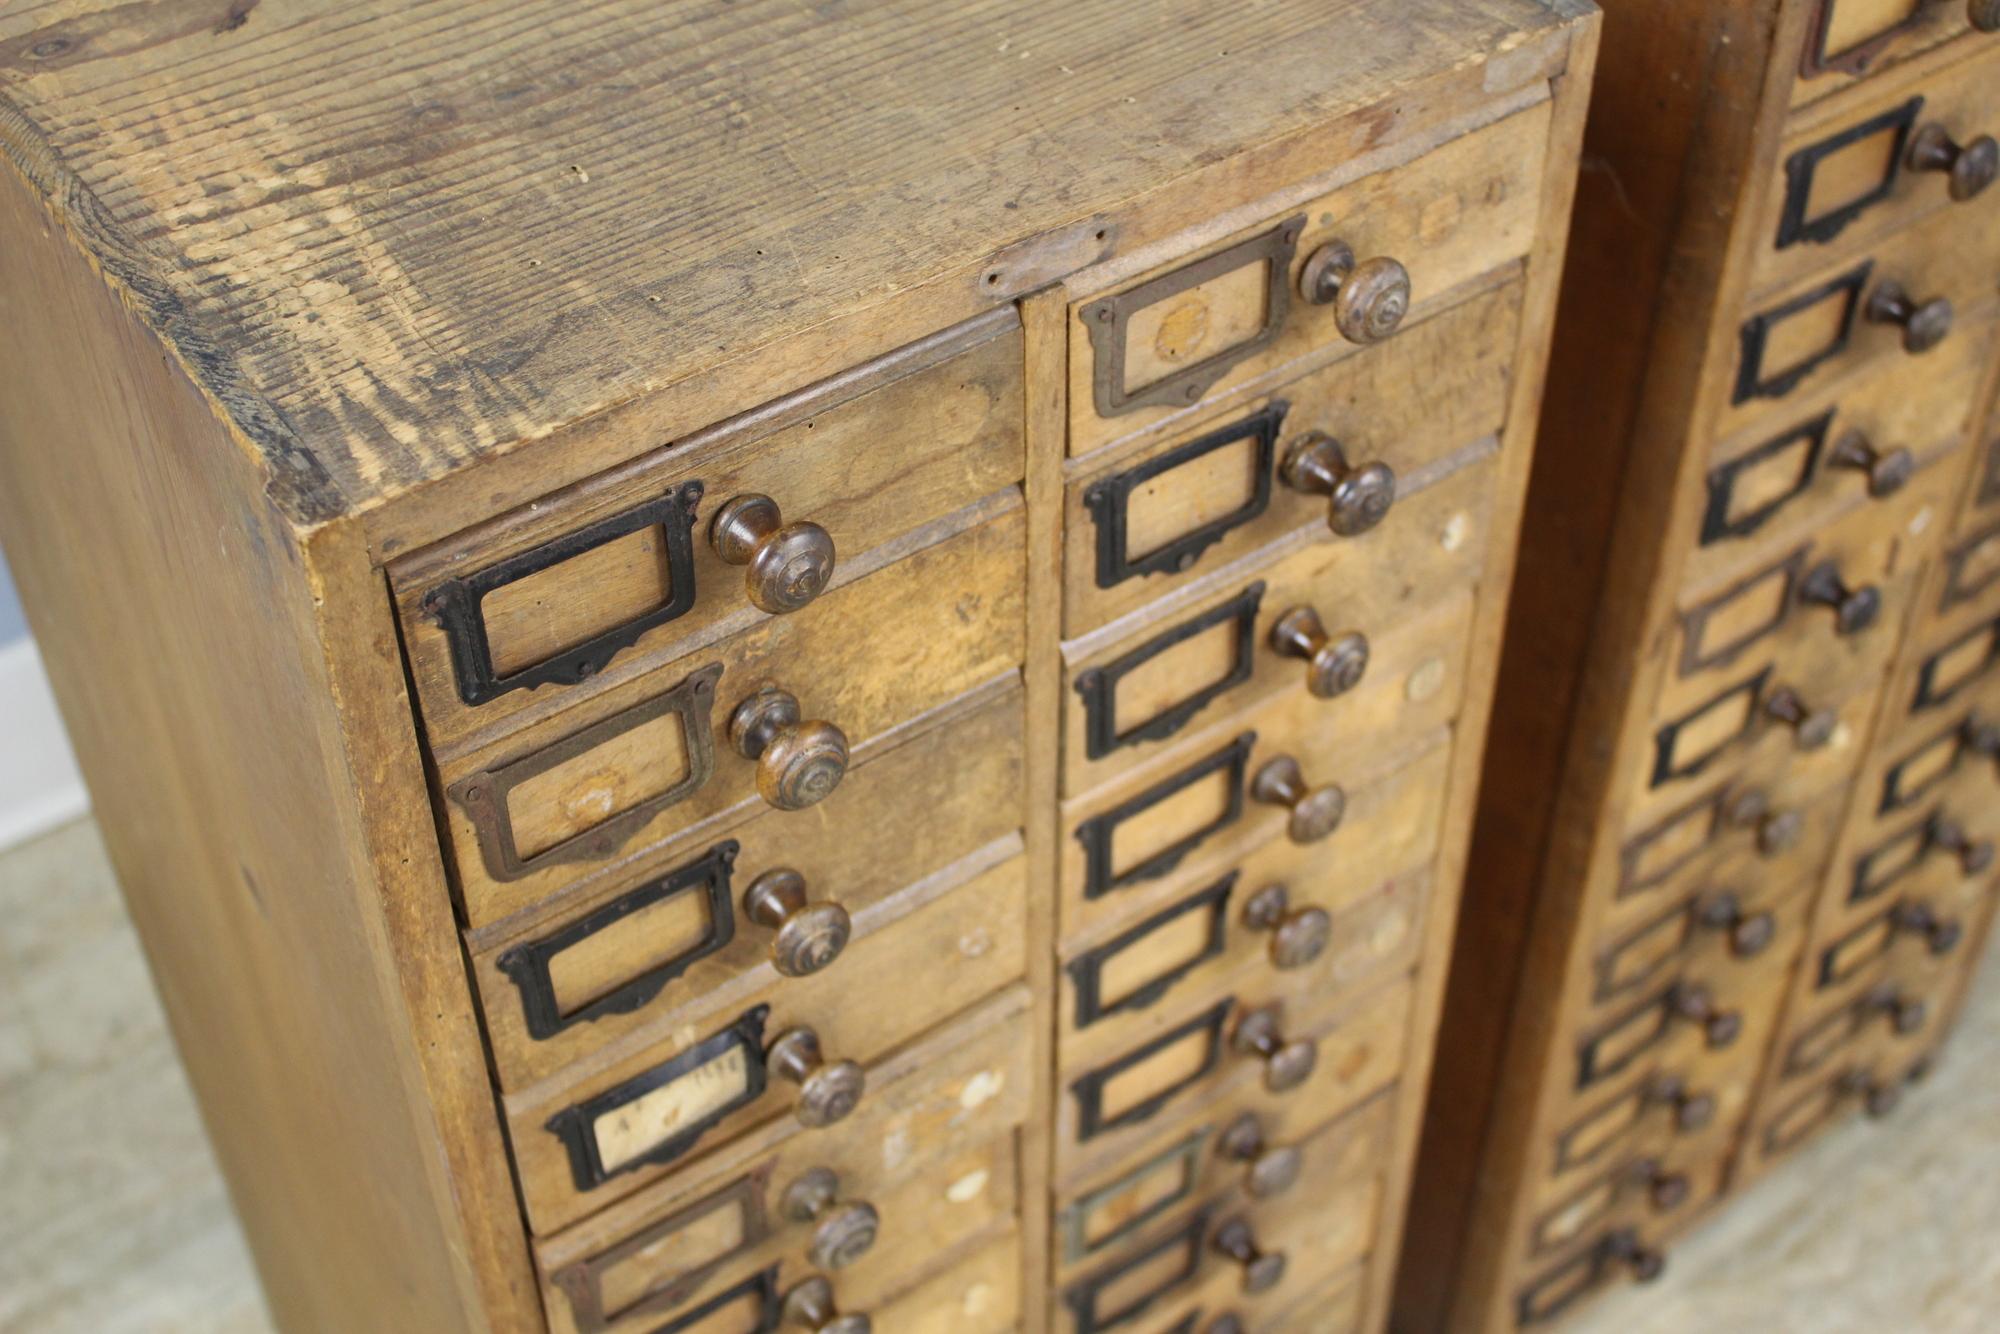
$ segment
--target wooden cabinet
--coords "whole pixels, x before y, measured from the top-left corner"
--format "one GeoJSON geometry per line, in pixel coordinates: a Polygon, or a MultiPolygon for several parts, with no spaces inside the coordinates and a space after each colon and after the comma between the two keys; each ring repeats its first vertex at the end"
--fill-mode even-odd
{"type": "MultiPolygon", "coordinates": [[[[1,17],[0,521],[279,1323],[288,1328],[603,1334],[1368,1331],[1385,1328],[1486,734],[1598,27],[1586,0],[821,5],[447,4],[427,10],[270,0],[258,5],[73,6],[1,17]]],[[[1726,993],[1735,941],[1765,919],[1677,882],[1616,971],[1682,1045],[1696,981],[1726,993]],[[1712,943],[1695,973],[1658,962],[1687,933],[1712,943]]],[[[1778,578],[1900,579],[1872,531],[1803,552],[1778,578]]],[[[1649,1144],[1633,1134],[1604,1163],[1607,1218],[1629,1213],[1649,1144]]],[[[1776,688],[1823,684],[1766,673],[1744,710],[1762,737],[1776,688]]],[[[1737,657],[1792,661],[1796,616],[1737,657]]],[[[1895,274],[1926,296],[1937,257],[1919,248],[1895,274]]],[[[1888,437],[1906,420],[1882,401],[1852,424],[1888,437]]],[[[1753,631],[1766,589],[1713,620],[1753,631]]]]}
{"type": "Polygon", "coordinates": [[[1938,1052],[1994,907],[1995,720],[1992,445],[2000,152],[2000,10],[1979,0],[1764,0],[1676,5],[1606,0],[1603,75],[1594,94],[1578,208],[1472,857],[1413,1208],[1399,1282],[1398,1322],[1410,1329],[1499,1330],[1552,1323],[1607,1283],[1658,1274],[1674,1236],[1849,1110],[1886,1115],[1938,1052]]]}

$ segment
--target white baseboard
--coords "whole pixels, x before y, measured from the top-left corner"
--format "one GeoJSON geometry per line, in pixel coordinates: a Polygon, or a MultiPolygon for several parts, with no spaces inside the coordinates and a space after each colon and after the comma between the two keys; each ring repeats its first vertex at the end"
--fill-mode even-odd
{"type": "Polygon", "coordinates": [[[0,648],[0,848],[7,848],[87,813],[88,799],[33,640],[21,640],[0,648]]]}

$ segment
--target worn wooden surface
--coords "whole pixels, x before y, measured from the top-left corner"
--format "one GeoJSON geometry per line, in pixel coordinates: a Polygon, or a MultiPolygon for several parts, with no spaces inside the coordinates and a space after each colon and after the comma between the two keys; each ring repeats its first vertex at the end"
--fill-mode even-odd
{"type": "Polygon", "coordinates": [[[1575,7],[1536,0],[1415,0],[1395,7],[1296,0],[1227,13],[1201,4],[919,3],[807,11],[780,0],[741,4],[350,5],[209,0],[177,6],[33,5],[0,20],[0,61],[12,146],[49,166],[43,186],[78,210],[105,265],[133,286],[141,311],[281,476],[286,503],[303,518],[370,506],[648,390],[706,375],[798,331],[845,320],[829,350],[858,360],[857,313],[902,300],[935,329],[1099,255],[1089,237],[995,260],[1000,251],[1094,219],[1165,178],[1383,101],[1418,76],[1470,65],[1561,23],[1575,7]]]}

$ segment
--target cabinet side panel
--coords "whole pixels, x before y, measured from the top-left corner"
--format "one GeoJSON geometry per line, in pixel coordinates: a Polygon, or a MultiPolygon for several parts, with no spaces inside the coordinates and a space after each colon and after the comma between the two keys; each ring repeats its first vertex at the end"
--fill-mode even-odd
{"type": "Polygon", "coordinates": [[[261,476],[164,347],[149,334],[35,189],[0,162],[0,521],[132,915],[280,1325],[294,1330],[466,1330],[526,1328],[538,1326],[512,1196],[492,1191],[500,1134],[489,1098],[480,1127],[463,1079],[440,1095],[432,1082],[455,1065],[479,1073],[479,1048],[461,978],[455,996],[437,980],[459,965],[431,850],[393,824],[363,821],[405,789],[423,819],[407,713],[389,730],[403,689],[385,595],[352,541],[324,529],[310,548],[280,515],[261,476]],[[314,548],[344,556],[336,576],[312,568],[314,548]]]}

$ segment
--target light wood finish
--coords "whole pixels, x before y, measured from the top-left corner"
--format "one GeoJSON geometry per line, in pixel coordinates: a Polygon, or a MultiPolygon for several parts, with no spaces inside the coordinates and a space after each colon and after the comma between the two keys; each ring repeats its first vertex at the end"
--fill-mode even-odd
{"type": "MultiPolygon", "coordinates": [[[[1672,7],[1609,0],[1570,270],[1556,327],[1556,348],[1472,856],[1481,869],[1465,907],[1416,1190],[1412,1245],[1402,1251],[1397,1322],[1409,1330],[1501,1330],[1556,1320],[1604,1284],[1657,1271],[1661,1248],[1762,1169],[1754,1143],[1792,1093],[1779,1073],[1784,1046],[1829,1003],[1810,980],[1826,949],[1864,919],[1845,903],[1859,854],[1919,820],[1914,809],[1885,824],[1869,814],[1921,660],[1949,638],[1924,632],[1974,485],[1972,427],[1994,381],[1994,195],[1911,165],[1907,144],[1843,132],[1919,95],[1959,142],[1987,115],[2000,48],[1967,26],[1967,6],[1879,0],[1761,0],[1672,7]],[[1646,1156],[1685,1166],[1686,1196],[1670,1208],[1584,1207],[1591,1171],[1646,1156]],[[1727,892],[1724,924],[1773,914],[1744,958],[1684,913],[1727,892]],[[1603,996],[1605,972],[1622,953],[1646,982],[1624,1003],[1603,996]],[[1536,1235],[1559,1204],[1591,1215],[1553,1246],[1536,1235]],[[1817,56],[1821,25],[1854,59],[1830,69],[1817,56]]],[[[1992,877],[1982,872],[1907,921],[1895,946],[1838,990],[1843,998],[1893,974],[1948,1013],[1963,965],[1908,948],[1947,916],[1976,931],[1992,877]]],[[[1917,1053],[1893,1042],[1865,1079],[1897,1088],[1917,1053]]],[[[1916,859],[1930,887],[1961,863],[1925,840],[1916,859]]]]}
{"type": "Polygon", "coordinates": [[[1284,0],[1260,7],[907,1],[852,11],[752,0],[715,13],[635,4],[81,4],[0,16],[13,395],[0,410],[5,524],[147,937],[274,1296],[288,1328],[590,1329],[592,1270],[614,1328],[790,1326],[1032,1334],[1075,1324],[1058,1212],[1191,1119],[1246,1112],[1303,1159],[1298,1190],[1244,1202],[1244,1148],[1162,1216],[1193,1248],[1132,1334],[1234,1309],[1257,1328],[1384,1329],[1467,847],[1596,41],[1588,0],[1284,0]],[[1106,875],[1227,819],[1111,893],[1084,892],[1087,823],[1220,752],[1242,764],[1107,831],[1106,875]],[[1100,557],[1089,495],[1225,429],[1229,446],[1131,487],[1124,549],[1100,557]],[[1234,508],[1244,520],[1176,569],[1102,579],[1234,508]],[[1099,1074],[1115,1125],[1084,1133],[1081,1089],[1099,1074]],[[1083,1019],[1084,960],[1115,1010],[1083,1019]],[[1092,707],[1078,686],[1115,670],[1119,688],[1092,707]],[[1093,311],[1119,310],[1120,364],[1093,311]]]}

